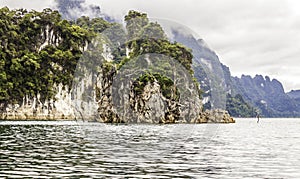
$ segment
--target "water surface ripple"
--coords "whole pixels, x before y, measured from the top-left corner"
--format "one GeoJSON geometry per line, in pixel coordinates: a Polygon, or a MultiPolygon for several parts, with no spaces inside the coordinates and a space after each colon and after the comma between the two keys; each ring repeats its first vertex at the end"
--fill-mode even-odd
{"type": "Polygon", "coordinates": [[[237,124],[169,125],[115,125],[91,123],[63,122],[41,122],[37,121],[9,122],[4,121],[0,122],[0,178],[20,178],[24,177],[41,178],[162,178],[300,178],[300,119],[262,119],[258,125],[254,119],[237,119],[237,124]]]}

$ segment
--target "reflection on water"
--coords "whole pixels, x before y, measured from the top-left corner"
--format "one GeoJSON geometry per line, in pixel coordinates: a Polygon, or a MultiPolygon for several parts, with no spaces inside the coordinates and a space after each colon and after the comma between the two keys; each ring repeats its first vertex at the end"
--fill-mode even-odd
{"type": "Polygon", "coordinates": [[[262,119],[258,125],[254,119],[238,119],[236,124],[220,125],[216,124],[200,125],[111,125],[91,123],[85,124],[73,122],[0,122],[0,177],[8,177],[12,178],[21,177],[47,178],[52,177],[58,178],[67,177],[121,178],[125,177],[144,178],[200,178],[204,177],[217,178],[241,178],[245,177],[256,178],[300,178],[300,135],[299,130],[300,120],[294,119],[262,119]]]}

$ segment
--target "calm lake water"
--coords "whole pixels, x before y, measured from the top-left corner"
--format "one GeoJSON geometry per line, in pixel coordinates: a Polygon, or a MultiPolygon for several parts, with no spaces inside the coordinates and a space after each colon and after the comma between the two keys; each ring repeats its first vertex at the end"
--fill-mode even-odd
{"type": "Polygon", "coordinates": [[[19,122],[0,122],[0,178],[16,178],[20,177],[47,178],[125,178],[239,178],[300,178],[300,119],[261,119],[260,123],[256,123],[256,119],[237,119],[237,124],[212,124],[190,125],[111,125],[92,123],[62,122],[37,122],[33,121],[19,122]]]}

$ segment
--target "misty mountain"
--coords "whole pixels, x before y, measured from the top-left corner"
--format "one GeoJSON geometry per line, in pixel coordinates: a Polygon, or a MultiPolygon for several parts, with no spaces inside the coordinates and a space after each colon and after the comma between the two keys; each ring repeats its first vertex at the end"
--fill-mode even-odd
{"type": "Polygon", "coordinates": [[[241,95],[236,94],[232,94],[233,84],[231,74],[229,68],[224,65],[220,62],[219,58],[215,52],[209,48],[203,39],[195,39],[192,35],[185,33],[181,31],[173,30],[173,40],[181,43],[191,49],[194,57],[193,60],[193,69],[195,73],[195,77],[200,84],[200,88],[202,89],[203,93],[203,98],[204,108],[209,109],[213,109],[217,108],[226,109],[232,116],[236,116],[249,117],[255,116],[255,109],[249,104],[245,101],[241,95]]]}
{"type": "Polygon", "coordinates": [[[287,94],[290,98],[295,99],[300,99],[300,90],[293,90],[287,93],[287,94]]]}
{"type": "Polygon", "coordinates": [[[235,93],[241,94],[245,100],[252,104],[259,109],[263,116],[270,117],[295,117],[299,116],[300,112],[299,108],[295,100],[285,93],[282,85],[279,81],[275,79],[271,80],[268,76],[264,77],[261,75],[257,75],[253,78],[250,76],[242,75],[242,78],[232,77],[233,81],[235,93]]]}
{"type": "Polygon", "coordinates": [[[188,34],[184,34],[173,29],[173,40],[181,43],[191,49],[194,57],[193,60],[193,69],[195,73],[195,77],[198,81],[202,90],[204,91],[203,96],[203,101],[204,105],[208,108],[217,108],[226,109],[226,95],[227,87],[225,81],[223,69],[218,57],[215,52],[210,49],[202,39],[195,39],[192,35],[188,34]]]}
{"type": "Polygon", "coordinates": [[[289,92],[288,91],[287,95],[294,100],[298,108],[300,108],[300,90],[293,90],[289,92]]]}
{"type": "Polygon", "coordinates": [[[115,20],[109,16],[101,12],[101,10],[100,6],[89,4],[87,4],[85,0],[56,0],[57,4],[57,7],[56,7],[62,16],[63,19],[70,20],[75,20],[81,17],[82,16],[87,16],[91,18],[94,18],[99,17],[104,19],[110,22],[114,22],[115,20]]]}
{"type": "Polygon", "coordinates": [[[293,91],[288,94],[285,93],[281,82],[275,79],[271,80],[268,76],[264,77],[260,75],[256,75],[254,78],[244,75],[240,78],[232,76],[229,68],[221,63],[216,53],[207,46],[203,39],[195,39],[192,35],[188,35],[179,31],[173,30],[174,40],[185,45],[192,50],[194,56],[193,63],[193,69],[195,73],[195,77],[198,81],[202,90],[204,91],[203,98],[203,102],[206,108],[222,108],[228,110],[231,115],[246,117],[254,117],[258,111],[262,116],[269,117],[293,117],[300,116],[300,91],[293,91]]]}

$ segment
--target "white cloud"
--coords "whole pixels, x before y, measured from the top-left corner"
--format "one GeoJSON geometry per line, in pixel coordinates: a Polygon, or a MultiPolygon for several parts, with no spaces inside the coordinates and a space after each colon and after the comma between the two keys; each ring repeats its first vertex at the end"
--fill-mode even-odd
{"type": "Polygon", "coordinates": [[[45,8],[49,8],[54,7],[55,3],[55,1],[53,0],[30,0],[26,1],[18,0],[1,0],[0,2],[0,6],[2,7],[6,6],[12,9],[17,9],[22,8],[31,10],[32,9],[39,10],[43,10],[45,8]]]}

